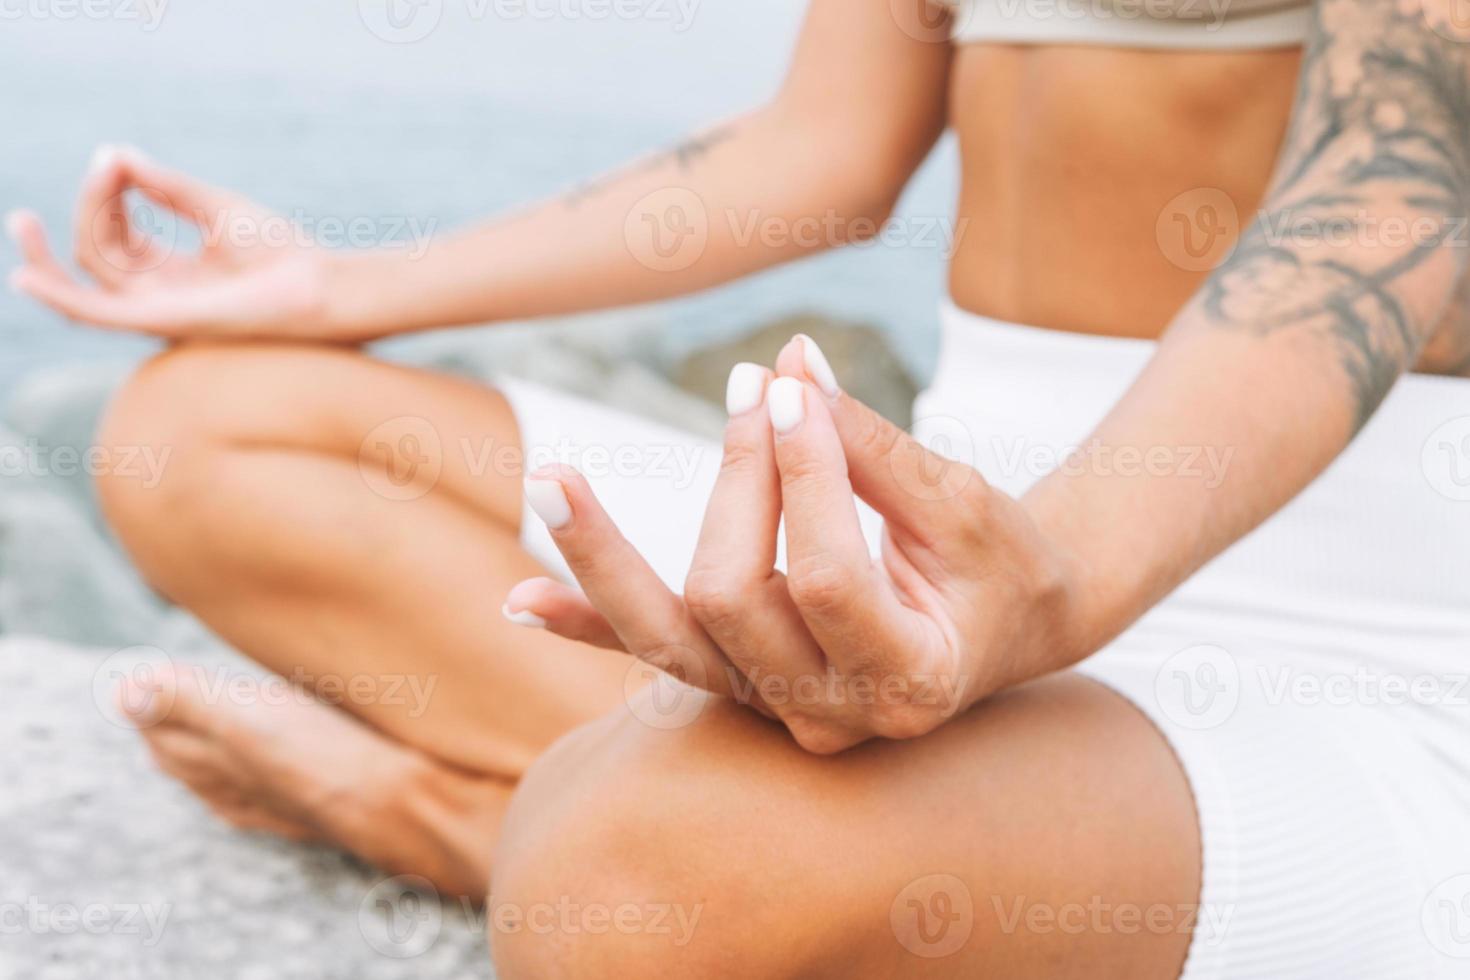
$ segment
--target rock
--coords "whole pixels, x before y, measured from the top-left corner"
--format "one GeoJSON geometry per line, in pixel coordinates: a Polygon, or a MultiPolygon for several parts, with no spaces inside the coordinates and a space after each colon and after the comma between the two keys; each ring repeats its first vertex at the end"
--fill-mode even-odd
{"type": "Polygon", "coordinates": [[[802,314],[778,320],[730,342],[709,347],[687,358],[674,372],[674,380],[681,388],[723,406],[726,379],[732,366],[743,360],[770,366],[791,335],[802,332],[812,337],[823,350],[844,389],[905,429],[911,422],[912,403],[919,387],[874,326],[846,323],[816,314],[802,314]]]}

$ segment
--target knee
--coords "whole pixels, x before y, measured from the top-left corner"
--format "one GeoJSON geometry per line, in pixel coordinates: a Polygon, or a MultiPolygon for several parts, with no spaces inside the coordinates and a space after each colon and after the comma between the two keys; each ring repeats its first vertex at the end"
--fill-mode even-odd
{"type": "Polygon", "coordinates": [[[295,349],[243,343],[183,343],[146,360],[116,391],[98,425],[95,443],[110,464],[99,469],[96,482],[99,501],[109,522],[120,532],[137,525],[151,529],[165,516],[171,526],[209,502],[216,453],[235,444],[252,444],[263,429],[262,414],[287,386],[302,387],[295,349]]]}
{"type": "Polygon", "coordinates": [[[207,406],[224,385],[228,369],[227,348],[184,345],[163,352],[146,361],[116,390],[99,423],[94,443],[110,463],[98,469],[95,480],[100,500],[109,517],[124,518],[177,506],[188,497],[177,492],[186,459],[206,447],[211,433],[207,406]]]}
{"type": "Polygon", "coordinates": [[[713,701],[694,724],[675,730],[653,729],[621,710],[562,739],[527,774],[508,815],[495,860],[487,918],[497,975],[509,980],[567,977],[714,977],[747,975],[770,936],[757,912],[780,884],[759,857],[763,842],[752,837],[750,779],[745,764],[766,768],[760,753],[785,740],[744,709],[713,701]]]}

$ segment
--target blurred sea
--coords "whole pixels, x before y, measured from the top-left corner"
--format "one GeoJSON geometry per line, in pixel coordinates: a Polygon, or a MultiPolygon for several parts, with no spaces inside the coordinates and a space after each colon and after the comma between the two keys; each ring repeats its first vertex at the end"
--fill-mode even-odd
{"type": "MultiPolygon", "coordinates": [[[[62,255],[69,253],[73,190],[99,142],[133,142],[159,159],[248,194],[285,213],[326,221],[418,222],[443,231],[563,188],[767,97],[779,82],[803,12],[797,0],[348,0],[331,4],[281,0],[12,0],[0,6],[0,209],[26,205],[41,212],[62,255]]],[[[661,306],[670,356],[785,313],[817,311],[871,322],[888,332],[915,373],[926,377],[935,356],[934,308],[944,284],[939,235],[917,233],[908,244],[864,246],[818,257],[689,299],[661,306]]],[[[0,393],[36,367],[66,361],[139,357],[150,345],[141,339],[78,328],[6,291],[0,294],[0,393]]],[[[927,163],[900,207],[900,220],[947,221],[954,201],[954,148],[946,141],[927,163]]],[[[15,251],[7,240],[0,245],[0,266],[14,265],[15,251]]],[[[854,71],[882,71],[882,65],[855,65],[854,71]]]]}

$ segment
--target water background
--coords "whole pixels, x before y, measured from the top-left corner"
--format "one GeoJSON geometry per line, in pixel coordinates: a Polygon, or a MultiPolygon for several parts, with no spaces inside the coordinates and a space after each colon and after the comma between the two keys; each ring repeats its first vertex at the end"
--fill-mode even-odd
{"type": "MultiPolygon", "coordinates": [[[[643,0],[639,17],[599,16],[587,0],[130,0],[0,0],[0,207],[29,206],[41,212],[61,253],[70,252],[70,213],[76,187],[92,150],[100,142],[132,142],[162,160],[252,196],[285,213],[338,219],[417,220],[443,230],[558,191],[643,152],[673,143],[691,129],[757,104],[776,90],[803,14],[796,0],[681,0],[643,0]],[[437,28],[414,43],[391,43],[374,34],[381,2],[428,4],[437,28]]],[[[934,304],[942,289],[943,252],[930,243],[845,249],[658,308],[671,354],[786,313],[814,310],[870,322],[886,330],[920,376],[931,368],[934,354],[934,304]]],[[[78,327],[6,291],[0,295],[0,393],[41,365],[142,355],[148,341],[78,327]]],[[[954,197],[954,150],[945,142],[906,193],[899,215],[948,218],[954,197]]],[[[0,265],[9,268],[17,259],[9,241],[0,244],[0,265]]],[[[880,65],[853,65],[853,71],[883,71],[880,65]]]]}

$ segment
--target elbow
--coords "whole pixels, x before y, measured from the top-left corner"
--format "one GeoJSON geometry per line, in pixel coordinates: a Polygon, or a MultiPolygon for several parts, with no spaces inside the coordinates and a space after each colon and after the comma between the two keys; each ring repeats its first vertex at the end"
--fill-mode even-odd
{"type": "Polygon", "coordinates": [[[830,229],[827,245],[837,247],[863,243],[877,238],[893,214],[906,182],[904,178],[896,178],[873,165],[872,159],[861,154],[844,154],[816,172],[818,176],[810,182],[806,198],[810,203],[803,210],[830,229]]]}
{"type": "Polygon", "coordinates": [[[778,106],[772,108],[783,136],[781,157],[790,192],[799,196],[791,210],[828,226],[827,244],[835,247],[875,239],[892,215],[905,186],[933,140],[916,150],[906,136],[875,125],[863,126],[778,106]]]}

